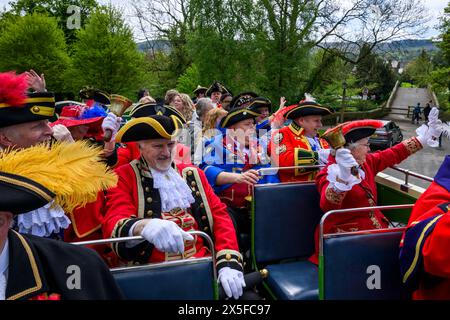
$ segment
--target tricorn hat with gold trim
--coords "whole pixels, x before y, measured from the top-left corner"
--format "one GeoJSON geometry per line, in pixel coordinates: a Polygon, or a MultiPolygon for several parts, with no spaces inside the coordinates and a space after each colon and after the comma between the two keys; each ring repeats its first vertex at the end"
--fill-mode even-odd
{"type": "Polygon", "coordinates": [[[54,94],[47,92],[31,93],[27,95],[26,92],[28,87],[27,82],[26,75],[17,75],[13,72],[7,72],[5,73],[0,73],[0,127],[5,127],[18,124],[42,120],[51,119],[55,113],[55,101],[54,94]]]}
{"type": "Polygon", "coordinates": [[[179,118],[184,125],[186,121],[183,115],[179,111],[172,107],[158,104],[153,102],[138,104],[131,110],[129,114],[131,118],[138,118],[151,116],[156,115],[160,115],[169,117],[173,115],[179,118]]]}
{"type": "Polygon", "coordinates": [[[227,128],[239,122],[244,120],[256,118],[262,114],[260,114],[247,108],[237,108],[230,110],[230,111],[224,118],[223,117],[220,123],[220,127],[225,128],[227,128]]]}
{"type": "Polygon", "coordinates": [[[200,86],[201,85],[197,85],[196,89],[192,92],[197,95],[198,93],[202,92],[207,93],[205,92],[209,89],[208,88],[200,86]]]}
{"type": "Polygon", "coordinates": [[[256,112],[258,112],[258,109],[264,107],[268,108],[270,113],[271,111],[272,104],[271,102],[268,98],[262,97],[256,97],[252,99],[251,99],[247,106],[250,109],[256,112]]]}
{"type": "Polygon", "coordinates": [[[118,142],[133,142],[142,140],[157,139],[173,139],[179,134],[179,130],[183,128],[183,124],[177,116],[173,115],[168,116],[158,115],[154,115],[146,117],[135,118],[127,122],[118,132],[115,139],[118,142]]]}
{"type": "Polygon", "coordinates": [[[315,115],[325,116],[326,115],[332,114],[332,111],[328,108],[323,106],[316,102],[312,101],[301,101],[297,106],[293,108],[285,114],[286,119],[291,119],[293,120],[297,118],[306,116],[315,115]]]}
{"type": "Polygon", "coordinates": [[[257,97],[258,96],[256,93],[252,92],[243,92],[233,97],[233,98],[230,103],[230,109],[245,107],[247,107],[250,102],[252,99],[257,97]]]}
{"type": "Polygon", "coordinates": [[[53,200],[67,212],[71,212],[74,208],[85,205],[96,200],[99,191],[114,187],[117,183],[117,177],[107,166],[99,160],[102,153],[101,149],[93,147],[86,141],[78,141],[73,143],[59,142],[50,146],[43,144],[19,150],[3,150],[0,154],[0,191],[2,195],[0,199],[0,211],[7,211],[16,214],[25,213],[43,206],[53,200]]]}
{"type": "Polygon", "coordinates": [[[383,127],[383,122],[379,120],[366,119],[364,120],[360,120],[350,121],[342,124],[342,133],[346,141],[346,143],[350,143],[355,142],[364,138],[370,137],[377,129],[383,127]]]}
{"type": "Polygon", "coordinates": [[[215,81],[208,89],[206,92],[206,96],[209,97],[215,92],[221,92],[222,94],[227,93],[228,93],[232,94],[230,90],[227,89],[224,85],[217,81],[215,81]]]}
{"type": "Polygon", "coordinates": [[[85,86],[80,90],[79,94],[82,99],[87,100],[93,100],[98,103],[102,105],[110,105],[111,103],[111,98],[109,94],[103,91],[89,86],[85,86]]]}

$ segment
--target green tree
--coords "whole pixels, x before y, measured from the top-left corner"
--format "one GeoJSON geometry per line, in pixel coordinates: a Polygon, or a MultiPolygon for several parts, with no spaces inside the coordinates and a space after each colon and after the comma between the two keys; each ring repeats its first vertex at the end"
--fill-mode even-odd
{"type": "Polygon", "coordinates": [[[402,77],[404,80],[413,82],[415,84],[420,87],[425,87],[429,84],[431,72],[433,71],[433,65],[430,57],[426,50],[422,50],[421,54],[414,60],[407,65],[403,74],[402,77]]]}
{"type": "Polygon", "coordinates": [[[78,26],[72,24],[71,21],[75,14],[80,14],[80,27],[84,26],[85,23],[93,10],[99,6],[96,0],[19,0],[10,2],[11,8],[10,12],[17,15],[25,15],[35,13],[44,13],[57,19],[59,27],[63,30],[65,35],[67,44],[70,45],[76,40],[76,27],[78,26]],[[77,7],[76,12],[69,9],[77,7]]]}
{"type": "Polygon", "coordinates": [[[64,90],[64,75],[66,70],[70,65],[70,59],[68,55],[63,32],[59,29],[55,18],[35,13],[22,17],[14,17],[14,23],[6,23],[0,35],[0,71],[14,70],[18,72],[22,72],[33,69],[40,73],[44,73],[49,90],[60,92],[64,90]]]}
{"type": "Polygon", "coordinates": [[[145,69],[144,55],[138,51],[130,28],[125,22],[119,11],[110,6],[101,8],[93,13],[84,29],[79,30],[77,34],[77,40],[73,46],[74,51],[73,58],[73,68],[68,79],[74,91],[85,85],[91,85],[99,88],[111,93],[121,94],[134,97],[136,92],[143,83],[143,79],[142,74],[145,69]]]}

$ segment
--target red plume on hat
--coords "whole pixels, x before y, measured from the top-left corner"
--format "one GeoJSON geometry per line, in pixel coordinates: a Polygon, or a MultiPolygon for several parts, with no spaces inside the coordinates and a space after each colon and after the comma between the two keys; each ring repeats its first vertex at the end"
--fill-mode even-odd
{"type": "Polygon", "coordinates": [[[0,107],[19,107],[24,105],[27,97],[26,94],[28,87],[26,74],[15,75],[15,72],[7,72],[5,73],[0,73],[0,107]]]}

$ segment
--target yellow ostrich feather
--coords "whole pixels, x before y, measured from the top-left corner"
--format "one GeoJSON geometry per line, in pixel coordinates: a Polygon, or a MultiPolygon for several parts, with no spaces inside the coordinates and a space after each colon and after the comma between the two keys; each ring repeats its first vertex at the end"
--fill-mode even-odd
{"type": "Polygon", "coordinates": [[[67,212],[72,212],[76,207],[85,205],[96,200],[98,191],[109,189],[117,184],[117,176],[109,169],[107,165],[100,161],[102,149],[90,145],[84,141],[78,141],[73,143],[61,142],[57,142],[50,147],[46,144],[43,144],[20,150],[4,150],[0,152],[0,171],[23,176],[37,182],[56,194],[55,203],[60,205],[67,212]]]}

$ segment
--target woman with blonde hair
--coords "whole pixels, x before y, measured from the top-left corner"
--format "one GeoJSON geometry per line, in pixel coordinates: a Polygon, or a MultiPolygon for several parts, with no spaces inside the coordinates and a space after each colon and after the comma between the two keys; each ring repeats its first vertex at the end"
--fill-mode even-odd
{"type": "Polygon", "coordinates": [[[218,134],[218,127],[220,122],[222,118],[226,116],[229,113],[225,110],[220,108],[213,108],[215,109],[210,110],[205,116],[203,128],[202,132],[203,138],[211,138],[218,134]]]}
{"type": "Polygon", "coordinates": [[[180,93],[174,97],[171,105],[181,113],[184,117],[188,123],[192,120],[195,109],[194,105],[189,95],[182,93],[180,93]]]}

